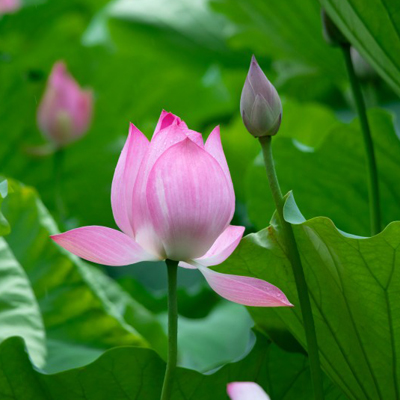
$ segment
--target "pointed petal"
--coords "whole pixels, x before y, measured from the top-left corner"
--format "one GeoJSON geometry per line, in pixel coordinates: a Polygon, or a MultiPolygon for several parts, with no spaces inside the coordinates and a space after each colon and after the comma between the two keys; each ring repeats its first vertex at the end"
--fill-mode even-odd
{"type": "Polygon", "coordinates": [[[110,228],[99,226],[88,226],[71,230],[61,234],[50,236],[54,241],[65,249],[74,254],[89,261],[100,264],[114,266],[120,266],[132,264],[141,261],[152,261],[160,259],[144,251],[132,238],[119,231],[110,228]]]}
{"type": "Polygon", "coordinates": [[[172,123],[154,134],[146,154],[141,164],[133,192],[132,205],[132,213],[133,229],[135,233],[135,238],[141,245],[155,253],[161,255],[162,251],[162,245],[149,222],[150,216],[146,196],[146,190],[149,174],[156,161],[170,147],[186,139],[186,136],[178,125],[177,118],[172,123]]]}
{"type": "Polygon", "coordinates": [[[146,191],[152,224],[155,232],[162,242],[167,257],[176,260],[186,260],[200,257],[206,253],[221,233],[226,229],[231,217],[231,200],[228,186],[224,173],[216,160],[188,138],[167,150],[157,161],[150,174],[146,191]]]}
{"type": "Polygon", "coordinates": [[[227,259],[233,252],[239,243],[243,235],[245,228],[241,226],[237,226],[229,225],[221,235],[217,239],[212,246],[205,255],[201,257],[193,260],[203,266],[212,266],[217,265],[221,263],[227,259]]]}
{"type": "Polygon", "coordinates": [[[220,136],[220,129],[217,125],[210,134],[205,144],[205,150],[210,154],[217,160],[225,174],[228,184],[230,188],[230,194],[232,198],[231,209],[231,219],[234,213],[235,207],[235,197],[233,185],[229,169],[223,149],[220,136]]]}
{"type": "Polygon", "coordinates": [[[217,160],[224,172],[229,182],[232,183],[231,177],[225,155],[223,149],[220,136],[220,126],[216,126],[210,134],[206,142],[205,146],[205,150],[210,154],[217,160]]]}
{"type": "Polygon", "coordinates": [[[259,385],[253,382],[232,382],[227,385],[227,392],[231,400],[270,400],[270,398],[259,385]]]}
{"type": "Polygon", "coordinates": [[[136,128],[132,123],[130,126],[129,135],[119,158],[112,182],[111,197],[112,208],[115,221],[119,228],[128,235],[134,236],[132,217],[132,204],[133,190],[141,163],[149,147],[149,142],[142,132],[136,128]]]}
{"type": "Polygon", "coordinates": [[[198,269],[204,276],[211,287],[216,293],[230,301],[248,306],[265,307],[273,307],[292,306],[282,291],[273,285],[265,281],[252,277],[232,275],[219,273],[203,266],[198,269]]]}
{"type": "Polygon", "coordinates": [[[177,116],[171,113],[164,110],[163,109],[160,116],[156,127],[154,132],[153,137],[161,130],[167,128],[171,125],[173,124],[180,125],[183,127],[187,128],[187,125],[177,116]]]}

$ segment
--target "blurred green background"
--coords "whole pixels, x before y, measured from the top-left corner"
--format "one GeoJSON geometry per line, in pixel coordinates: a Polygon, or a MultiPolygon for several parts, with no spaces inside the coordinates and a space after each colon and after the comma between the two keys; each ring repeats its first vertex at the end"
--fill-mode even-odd
{"type": "MultiPolygon", "coordinates": [[[[87,225],[115,226],[110,205],[110,192],[113,173],[131,121],[150,138],[162,108],[182,118],[190,127],[206,136],[218,123],[238,202],[233,223],[245,225],[249,234],[267,226],[274,210],[268,191],[258,143],[243,127],[239,112],[240,94],[252,53],[281,96],[284,108],[281,130],[274,143],[277,170],[284,192],[293,189],[298,204],[306,218],[323,215],[332,219],[339,229],[361,236],[368,235],[368,202],[363,146],[357,120],[353,123],[354,111],[342,55],[339,50],[328,46],[323,40],[320,18],[320,4],[314,0],[245,0],[117,0],[25,0],[17,13],[0,18],[0,174],[34,188],[36,192],[16,184],[4,207],[4,213],[11,226],[11,234],[4,239],[30,279],[43,316],[47,339],[47,371],[52,372],[83,365],[116,344],[138,344],[130,337],[132,325],[161,355],[165,356],[165,337],[149,334],[149,330],[166,330],[166,274],[164,265],[143,263],[134,266],[104,269],[102,288],[91,288],[89,271],[97,276],[99,269],[66,256],[46,240],[49,231],[87,225]],[[54,202],[54,170],[52,157],[31,155],[30,148],[46,143],[36,125],[36,113],[51,66],[58,60],[64,60],[72,74],[82,86],[92,88],[94,93],[94,119],[88,134],[66,149],[63,190],[67,218],[60,221],[54,202]],[[67,310],[71,297],[88,303],[87,310],[94,311],[89,294],[99,290],[104,294],[95,311],[113,320],[115,335],[93,338],[74,318],[87,311],[67,310]],[[36,191],[50,213],[44,216],[36,191]],[[114,292],[110,289],[109,276],[117,283],[114,292]],[[48,218],[57,220],[58,228],[46,222],[48,218]],[[57,320],[56,313],[66,317],[57,320]]],[[[254,344],[253,323],[245,308],[225,301],[212,292],[197,271],[182,270],[179,276],[181,364],[203,372],[244,356],[254,344]]],[[[400,218],[400,145],[398,139],[400,106],[397,83],[379,68],[360,76],[368,107],[376,108],[369,115],[376,146],[385,224],[400,218]]],[[[357,49],[364,54],[365,43],[357,49]]]]}

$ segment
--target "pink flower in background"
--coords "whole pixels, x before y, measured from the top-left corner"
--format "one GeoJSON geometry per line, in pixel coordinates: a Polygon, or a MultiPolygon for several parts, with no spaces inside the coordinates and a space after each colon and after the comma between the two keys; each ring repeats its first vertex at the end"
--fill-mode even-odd
{"type": "Polygon", "coordinates": [[[83,136],[88,130],[92,117],[92,104],[93,102],[91,90],[82,90],[74,79],[69,73],[63,62],[58,62],[54,65],[49,78],[44,95],[39,106],[37,118],[39,127],[45,137],[57,147],[63,147],[83,136]]]}
{"type": "Polygon", "coordinates": [[[0,15],[5,14],[9,14],[13,13],[17,11],[21,8],[21,4],[20,0],[0,0],[0,15]]]}
{"type": "Polygon", "coordinates": [[[119,266],[140,262],[170,259],[181,262],[180,267],[199,269],[213,289],[223,297],[240,304],[252,306],[291,306],[285,295],[276,287],[264,281],[255,278],[218,273],[207,268],[221,263],[230,256],[242,238],[244,227],[229,225],[235,210],[235,197],[232,182],[220,139],[219,127],[213,129],[205,144],[201,134],[189,129],[186,124],[173,114],[163,111],[157,125],[151,142],[132,124],[116,168],[112,184],[111,201],[115,221],[122,232],[107,227],[91,226],[74,229],[52,237],[54,241],[72,253],[92,262],[106,265],[119,266]]]}
{"type": "Polygon", "coordinates": [[[231,400],[270,400],[269,397],[259,385],[253,382],[234,382],[227,385],[227,392],[231,400]]]}

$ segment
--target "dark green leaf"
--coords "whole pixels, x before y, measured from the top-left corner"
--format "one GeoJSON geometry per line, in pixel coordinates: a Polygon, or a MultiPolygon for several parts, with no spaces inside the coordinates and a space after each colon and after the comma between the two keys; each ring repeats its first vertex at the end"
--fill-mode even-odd
{"type": "Polygon", "coordinates": [[[398,0],[376,0],[372,1],[356,0],[320,0],[320,2],[333,20],[352,44],[361,54],[392,87],[400,95],[400,16],[398,0]]]}
{"type": "MultiPolygon", "coordinates": [[[[109,350],[93,363],[81,368],[52,375],[44,375],[33,369],[23,351],[23,342],[18,338],[10,338],[0,346],[0,395],[6,400],[81,400],[133,400],[138,399],[159,400],[165,365],[162,360],[151,350],[128,347],[123,347],[109,350]]],[[[226,399],[226,385],[233,381],[257,381],[271,396],[272,400],[294,399],[309,400],[311,396],[310,376],[304,355],[291,353],[286,353],[260,336],[255,347],[248,357],[239,362],[227,365],[212,375],[204,375],[190,370],[178,368],[172,400],[209,400],[211,394],[213,399],[226,399]]],[[[329,383],[325,382],[326,400],[345,400],[341,393],[329,383]]]]}

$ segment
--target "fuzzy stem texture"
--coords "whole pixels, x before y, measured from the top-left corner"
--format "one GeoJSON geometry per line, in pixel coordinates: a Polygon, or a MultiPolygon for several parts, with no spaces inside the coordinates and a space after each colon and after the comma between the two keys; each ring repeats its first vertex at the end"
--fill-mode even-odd
{"type": "Polygon", "coordinates": [[[371,235],[377,235],[381,230],[381,218],[380,201],[378,175],[374,147],[367,117],[366,108],[359,81],[356,75],[351,57],[350,46],[346,44],[341,46],[345,61],[351,87],[351,88],[359,118],[365,146],[368,175],[368,183],[369,199],[371,235]]]}
{"type": "Polygon", "coordinates": [[[161,400],[169,400],[172,396],[172,392],[176,369],[177,361],[177,343],[178,321],[177,290],[177,279],[178,263],[179,262],[167,259],[166,261],[168,276],[168,357],[167,364],[161,396],[161,400]]]}
{"type": "Polygon", "coordinates": [[[308,290],[299,252],[297,246],[292,227],[284,218],[283,213],[284,201],[278,180],[273,159],[271,145],[272,139],[271,135],[259,138],[261,145],[268,179],[270,188],[276,207],[285,245],[287,255],[291,263],[297,289],[304,326],[311,373],[312,382],[315,400],[320,400],[324,399],[322,376],[320,365],[319,355],[316,332],[308,290]]]}

